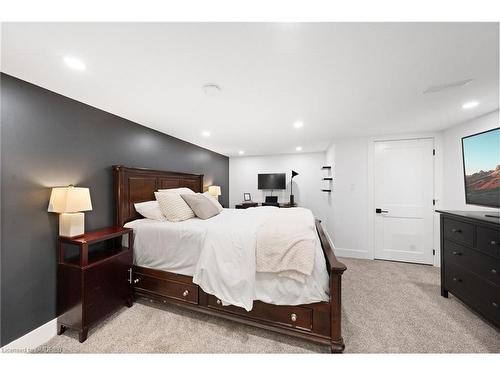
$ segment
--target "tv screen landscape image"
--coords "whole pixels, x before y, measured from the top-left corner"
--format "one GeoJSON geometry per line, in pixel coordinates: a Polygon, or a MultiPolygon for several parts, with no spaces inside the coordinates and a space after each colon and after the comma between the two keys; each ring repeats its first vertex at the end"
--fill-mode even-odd
{"type": "Polygon", "coordinates": [[[500,207],[500,127],[491,130],[462,138],[462,145],[466,202],[467,204],[471,204],[492,207],[500,207]]]}

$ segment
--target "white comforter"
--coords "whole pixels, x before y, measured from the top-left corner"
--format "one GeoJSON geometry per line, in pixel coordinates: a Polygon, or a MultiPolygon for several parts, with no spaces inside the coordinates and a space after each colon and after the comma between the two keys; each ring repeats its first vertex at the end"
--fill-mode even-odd
{"type": "Polygon", "coordinates": [[[261,207],[242,210],[225,209],[222,213],[208,220],[192,219],[177,223],[141,219],[125,224],[134,229],[134,262],[138,265],[193,276],[193,281],[205,291],[216,296],[225,304],[230,304],[242,307],[250,312],[254,299],[275,304],[294,305],[328,300],[328,276],[320,243],[317,240],[314,250],[314,268],[311,275],[306,278],[304,283],[285,277],[280,277],[273,273],[256,272],[256,237],[259,226],[268,220],[278,208],[272,207],[261,207]]]}

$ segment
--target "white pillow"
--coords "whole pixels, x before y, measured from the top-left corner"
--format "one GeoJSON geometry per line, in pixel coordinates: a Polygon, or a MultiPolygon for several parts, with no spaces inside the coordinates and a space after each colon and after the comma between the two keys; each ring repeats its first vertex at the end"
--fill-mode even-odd
{"type": "Polygon", "coordinates": [[[169,221],[175,222],[182,221],[195,217],[194,213],[187,203],[184,200],[179,193],[165,192],[155,192],[155,196],[158,203],[161,211],[163,215],[169,221]]]}
{"type": "Polygon", "coordinates": [[[168,192],[182,194],[194,194],[196,193],[192,190],[186,187],[181,187],[181,188],[163,189],[158,189],[158,192],[168,192]]]}
{"type": "Polygon", "coordinates": [[[162,213],[160,209],[159,205],[157,201],[146,201],[148,202],[135,203],[134,206],[136,211],[141,215],[146,218],[156,220],[165,220],[165,218],[162,213]]]}
{"type": "Polygon", "coordinates": [[[219,212],[219,213],[223,211],[223,207],[222,206],[218,201],[218,200],[213,197],[209,192],[206,192],[202,194],[209,199],[217,208],[219,212]]]}

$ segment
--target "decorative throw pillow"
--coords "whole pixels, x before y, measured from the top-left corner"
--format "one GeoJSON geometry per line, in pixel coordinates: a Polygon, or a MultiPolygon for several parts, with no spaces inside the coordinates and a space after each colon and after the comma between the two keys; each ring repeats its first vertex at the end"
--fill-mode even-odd
{"type": "Polygon", "coordinates": [[[223,208],[221,204],[219,203],[217,199],[212,196],[209,192],[206,192],[202,194],[202,195],[208,198],[212,204],[214,204],[217,208],[219,212],[219,213],[223,211],[223,208]]]}
{"type": "Polygon", "coordinates": [[[165,220],[165,218],[162,213],[160,209],[159,205],[157,201],[148,201],[146,202],[134,203],[135,210],[141,215],[146,218],[156,220],[165,220]]]}
{"type": "Polygon", "coordinates": [[[182,187],[180,188],[162,189],[158,189],[158,192],[168,192],[182,194],[194,194],[196,193],[192,190],[186,187],[182,187]]]}
{"type": "Polygon", "coordinates": [[[176,193],[168,192],[155,192],[155,196],[158,203],[161,211],[163,215],[169,221],[175,222],[182,221],[192,218],[195,216],[192,210],[182,198],[180,194],[176,193]]]}
{"type": "Polygon", "coordinates": [[[193,211],[197,217],[204,220],[210,218],[219,214],[219,210],[217,208],[207,197],[202,194],[181,194],[181,196],[193,211]]]}

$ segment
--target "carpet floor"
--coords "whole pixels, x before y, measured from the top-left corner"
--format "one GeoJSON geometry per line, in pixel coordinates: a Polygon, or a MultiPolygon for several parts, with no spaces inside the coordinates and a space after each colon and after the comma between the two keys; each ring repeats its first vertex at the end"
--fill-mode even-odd
{"type": "MultiPolygon", "coordinates": [[[[487,323],[450,294],[449,300],[440,296],[439,269],[435,267],[392,262],[350,259],[343,258],[344,262],[348,268],[343,277],[342,326],[347,353],[500,353],[500,331],[487,323]]],[[[328,353],[328,347],[228,321],[169,305],[151,303],[145,300],[138,300],[131,309],[124,308],[92,328],[86,341],[80,345],[75,331],[69,330],[38,348],[35,352],[76,353],[328,353]]]]}

